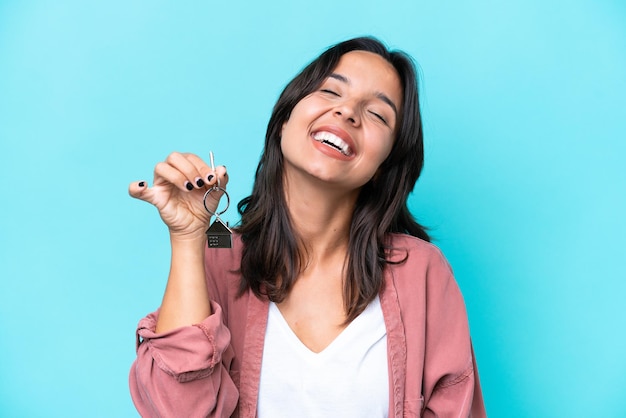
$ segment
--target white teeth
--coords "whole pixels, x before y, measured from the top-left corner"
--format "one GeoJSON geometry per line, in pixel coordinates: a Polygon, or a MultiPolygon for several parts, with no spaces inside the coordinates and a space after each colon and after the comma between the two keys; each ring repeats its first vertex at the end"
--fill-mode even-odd
{"type": "Polygon", "coordinates": [[[313,137],[316,141],[329,144],[340,151],[343,155],[349,156],[351,152],[349,145],[339,137],[329,132],[321,131],[314,134],[313,137]]]}

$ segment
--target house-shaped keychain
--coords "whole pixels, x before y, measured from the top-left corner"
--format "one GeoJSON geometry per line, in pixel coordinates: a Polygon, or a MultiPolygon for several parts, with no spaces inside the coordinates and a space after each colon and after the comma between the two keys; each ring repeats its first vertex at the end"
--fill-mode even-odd
{"type": "Polygon", "coordinates": [[[208,228],[206,232],[207,238],[207,244],[209,248],[232,248],[232,232],[227,223],[225,225],[218,215],[212,225],[208,228]]]}
{"type": "MultiPolygon", "coordinates": [[[[230,198],[227,191],[222,187],[220,185],[219,176],[215,185],[207,190],[204,195],[203,202],[205,209],[211,216],[215,215],[215,219],[212,225],[206,230],[207,240],[207,244],[209,248],[232,248],[232,232],[228,225],[228,221],[225,225],[219,215],[223,214],[228,208],[230,204],[230,198]],[[227,200],[226,207],[223,211],[211,210],[207,205],[206,198],[214,191],[221,191],[227,200]]],[[[214,156],[212,150],[210,153],[210,159],[211,169],[215,174],[214,156]]]]}

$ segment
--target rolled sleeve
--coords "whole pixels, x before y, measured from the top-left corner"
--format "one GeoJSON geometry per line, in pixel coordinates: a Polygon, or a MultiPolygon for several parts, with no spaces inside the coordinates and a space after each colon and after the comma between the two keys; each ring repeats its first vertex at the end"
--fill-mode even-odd
{"type": "Polygon", "coordinates": [[[137,357],[131,369],[130,378],[131,394],[136,407],[142,416],[228,416],[234,411],[238,397],[238,391],[228,373],[233,357],[233,351],[230,345],[230,332],[223,322],[221,307],[216,303],[211,304],[213,314],[200,323],[192,326],[178,328],[164,333],[155,333],[158,311],[151,314],[140,321],[137,330],[137,357]]]}

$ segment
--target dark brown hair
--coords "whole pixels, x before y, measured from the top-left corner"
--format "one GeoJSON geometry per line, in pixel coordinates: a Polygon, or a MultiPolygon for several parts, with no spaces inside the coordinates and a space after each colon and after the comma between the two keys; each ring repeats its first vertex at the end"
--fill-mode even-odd
{"type": "Polygon", "coordinates": [[[429,236],[408,210],[407,199],[419,176],[423,165],[423,138],[416,72],[412,60],[401,51],[390,51],[378,40],[368,37],[347,40],[328,49],[306,67],[286,86],[275,105],[268,125],[263,153],[257,169],[252,194],[238,203],[241,222],[237,229],[244,243],[241,265],[242,280],[240,288],[242,293],[249,288],[259,297],[266,295],[273,301],[280,302],[286,297],[306,260],[306,254],[301,254],[300,238],[295,233],[292,227],[283,189],[283,158],[280,145],[282,126],[288,119],[292,110],[299,101],[317,89],[336,67],[341,57],[348,52],[358,50],[378,54],[392,64],[399,76],[404,92],[396,138],[390,154],[381,165],[376,176],[362,187],[354,211],[350,229],[348,260],[344,279],[343,298],[348,321],[357,317],[375,297],[382,287],[384,268],[389,261],[385,257],[389,233],[406,233],[429,241],[429,236]]]}

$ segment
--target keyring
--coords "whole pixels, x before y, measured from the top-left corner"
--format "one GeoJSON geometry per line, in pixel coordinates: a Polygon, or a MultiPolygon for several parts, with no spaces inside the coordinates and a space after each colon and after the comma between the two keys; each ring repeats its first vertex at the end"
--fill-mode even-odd
{"type": "Polygon", "coordinates": [[[230,205],[230,198],[228,193],[223,187],[217,186],[213,186],[213,187],[207,190],[204,195],[203,202],[204,206],[206,210],[211,216],[215,216],[219,217],[221,215],[226,212],[230,205]],[[214,191],[222,191],[226,197],[227,201],[227,205],[226,206],[222,211],[218,212],[214,212],[209,209],[206,202],[207,197],[214,191]]]}
{"type": "MultiPolygon", "coordinates": [[[[232,231],[229,227],[227,222],[225,223],[221,220],[220,215],[226,212],[226,211],[230,205],[230,198],[228,193],[225,188],[221,187],[219,177],[217,177],[216,184],[205,192],[203,199],[203,203],[206,210],[211,216],[215,216],[215,219],[206,232],[207,240],[207,244],[209,248],[232,248],[232,231]],[[221,191],[226,196],[227,202],[226,206],[223,211],[218,211],[216,206],[215,213],[208,208],[206,201],[207,197],[214,191],[221,191]]],[[[217,175],[215,171],[214,158],[213,152],[211,150],[210,155],[211,170],[217,175]]]]}

